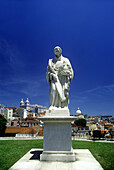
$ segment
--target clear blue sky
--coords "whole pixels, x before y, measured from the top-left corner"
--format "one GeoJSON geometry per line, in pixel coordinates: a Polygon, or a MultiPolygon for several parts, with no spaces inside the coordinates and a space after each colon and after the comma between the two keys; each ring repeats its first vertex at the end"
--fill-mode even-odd
{"type": "Polygon", "coordinates": [[[58,44],[63,50],[63,56],[68,57],[73,67],[75,73],[73,81],[71,82],[70,99],[69,107],[72,115],[74,114],[79,106],[84,114],[92,115],[107,114],[111,114],[114,116],[114,0],[47,0],[0,0],[0,103],[9,106],[14,106],[19,107],[19,104],[22,97],[25,101],[28,96],[31,104],[35,104],[48,106],[48,84],[45,77],[48,59],[54,57],[53,48],[58,44]]]}

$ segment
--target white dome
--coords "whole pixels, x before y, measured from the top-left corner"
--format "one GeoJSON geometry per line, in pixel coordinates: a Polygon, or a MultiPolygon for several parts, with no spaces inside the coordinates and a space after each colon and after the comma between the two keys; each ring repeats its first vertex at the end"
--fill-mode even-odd
{"type": "Polygon", "coordinates": [[[27,97],[26,103],[25,101],[26,105],[28,104],[29,106],[29,101],[27,97]]]}
{"type": "Polygon", "coordinates": [[[81,109],[80,111],[79,106],[76,112],[76,114],[81,114],[81,109]]]}
{"type": "Polygon", "coordinates": [[[23,99],[21,99],[20,105],[22,105],[20,106],[24,105],[23,99]]]}

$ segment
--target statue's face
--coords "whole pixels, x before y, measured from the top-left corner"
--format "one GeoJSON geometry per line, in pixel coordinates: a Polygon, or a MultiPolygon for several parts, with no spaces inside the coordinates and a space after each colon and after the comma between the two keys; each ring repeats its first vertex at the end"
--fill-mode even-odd
{"type": "Polygon", "coordinates": [[[55,55],[58,57],[62,56],[61,55],[62,50],[61,49],[60,47],[55,47],[54,50],[55,55]]]}

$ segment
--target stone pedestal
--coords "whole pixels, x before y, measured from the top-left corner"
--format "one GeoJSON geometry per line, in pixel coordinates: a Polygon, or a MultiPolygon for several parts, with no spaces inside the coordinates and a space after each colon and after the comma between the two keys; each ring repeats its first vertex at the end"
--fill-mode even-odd
{"type": "MultiPolygon", "coordinates": [[[[43,152],[40,156],[40,160],[43,161],[56,161],[65,162],[65,161],[69,162],[74,161],[76,160],[75,155],[72,148],[72,144],[71,127],[71,122],[76,118],[72,116],[53,116],[49,115],[51,116],[45,116],[39,119],[44,122],[44,137],[43,152]]],[[[58,114],[60,115],[60,113],[58,114]]]]}

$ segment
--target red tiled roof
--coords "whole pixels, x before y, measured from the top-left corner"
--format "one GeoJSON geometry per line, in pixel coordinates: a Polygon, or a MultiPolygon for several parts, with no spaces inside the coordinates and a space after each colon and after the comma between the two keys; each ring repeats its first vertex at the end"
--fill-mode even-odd
{"type": "Polygon", "coordinates": [[[103,120],[103,123],[108,123],[108,121],[107,120],[103,120]]]}
{"type": "Polygon", "coordinates": [[[25,121],[29,120],[32,121],[37,121],[34,117],[30,116],[29,116],[25,118],[25,121]]]}
{"type": "Polygon", "coordinates": [[[38,132],[31,127],[7,127],[5,131],[5,133],[13,133],[26,134],[35,134],[38,132]]]}
{"type": "Polygon", "coordinates": [[[90,120],[95,120],[95,118],[90,118],[90,120]]]}
{"type": "Polygon", "coordinates": [[[78,127],[74,124],[72,124],[72,127],[78,127]]]}
{"type": "Polygon", "coordinates": [[[17,107],[13,106],[10,108],[14,108],[17,109],[15,108],[17,107]]]}
{"type": "Polygon", "coordinates": [[[18,121],[18,119],[14,119],[11,121],[18,121]]]}
{"type": "Polygon", "coordinates": [[[105,132],[108,133],[110,131],[106,129],[107,130],[101,130],[101,133],[105,132]]]}
{"type": "Polygon", "coordinates": [[[110,126],[113,124],[111,123],[105,123],[105,126],[108,126],[106,125],[110,126]]]}
{"type": "Polygon", "coordinates": [[[13,113],[13,115],[17,114],[18,113],[13,113]]]}
{"type": "Polygon", "coordinates": [[[12,109],[13,111],[12,107],[6,107],[6,109],[11,110],[12,109]]]}

